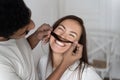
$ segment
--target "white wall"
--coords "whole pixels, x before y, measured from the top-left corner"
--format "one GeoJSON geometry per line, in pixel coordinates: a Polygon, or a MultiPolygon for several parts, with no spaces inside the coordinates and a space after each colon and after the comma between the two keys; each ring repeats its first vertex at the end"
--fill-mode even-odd
{"type": "Polygon", "coordinates": [[[116,30],[115,31],[120,33],[119,29],[120,31],[120,0],[112,0],[112,30],[116,30]]]}

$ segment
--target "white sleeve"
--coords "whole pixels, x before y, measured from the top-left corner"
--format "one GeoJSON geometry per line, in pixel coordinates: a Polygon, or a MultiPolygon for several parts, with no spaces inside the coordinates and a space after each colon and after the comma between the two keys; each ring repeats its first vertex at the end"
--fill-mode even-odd
{"type": "Polygon", "coordinates": [[[94,68],[93,67],[89,67],[87,68],[83,71],[82,80],[103,80],[96,72],[94,68]]]}
{"type": "Polygon", "coordinates": [[[23,80],[21,79],[20,78],[14,71],[9,64],[7,65],[8,64],[4,64],[0,63],[0,80],[23,80]]]}

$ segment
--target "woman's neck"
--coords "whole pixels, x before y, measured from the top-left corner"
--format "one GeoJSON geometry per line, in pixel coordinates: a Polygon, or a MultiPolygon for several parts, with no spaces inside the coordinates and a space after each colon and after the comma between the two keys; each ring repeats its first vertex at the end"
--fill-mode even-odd
{"type": "Polygon", "coordinates": [[[55,68],[60,65],[61,61],[62,61],[63,57],[61,54],[57,53],[53,53],[52,58],[52,64],[53,68],[55,68]]]}

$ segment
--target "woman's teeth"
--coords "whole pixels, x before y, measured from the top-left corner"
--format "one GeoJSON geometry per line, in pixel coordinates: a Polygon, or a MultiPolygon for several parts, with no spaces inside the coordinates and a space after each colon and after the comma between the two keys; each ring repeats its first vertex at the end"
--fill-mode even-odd
{"type": "Polygon", "coordinates": [[[65,45],[65,44],[57,40],[56,39],[56,44],[58,44],[60,46],[64,47],[65,45]]]}

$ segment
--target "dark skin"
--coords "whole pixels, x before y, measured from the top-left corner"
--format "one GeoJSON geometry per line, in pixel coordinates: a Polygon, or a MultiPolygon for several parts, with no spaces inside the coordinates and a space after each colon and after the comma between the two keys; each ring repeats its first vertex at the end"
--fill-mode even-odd
{"type": "Polygon", "coordinates": [[[34,33],[30,35],[27,39],[32,49],[36,47],[35,46],[40,42],[38,41],[43,40],[44,43],[47,43],[49,39],[51,31],[52,31],[52,29],[49,24],[44,24],[40,26],[34,33]]]}

